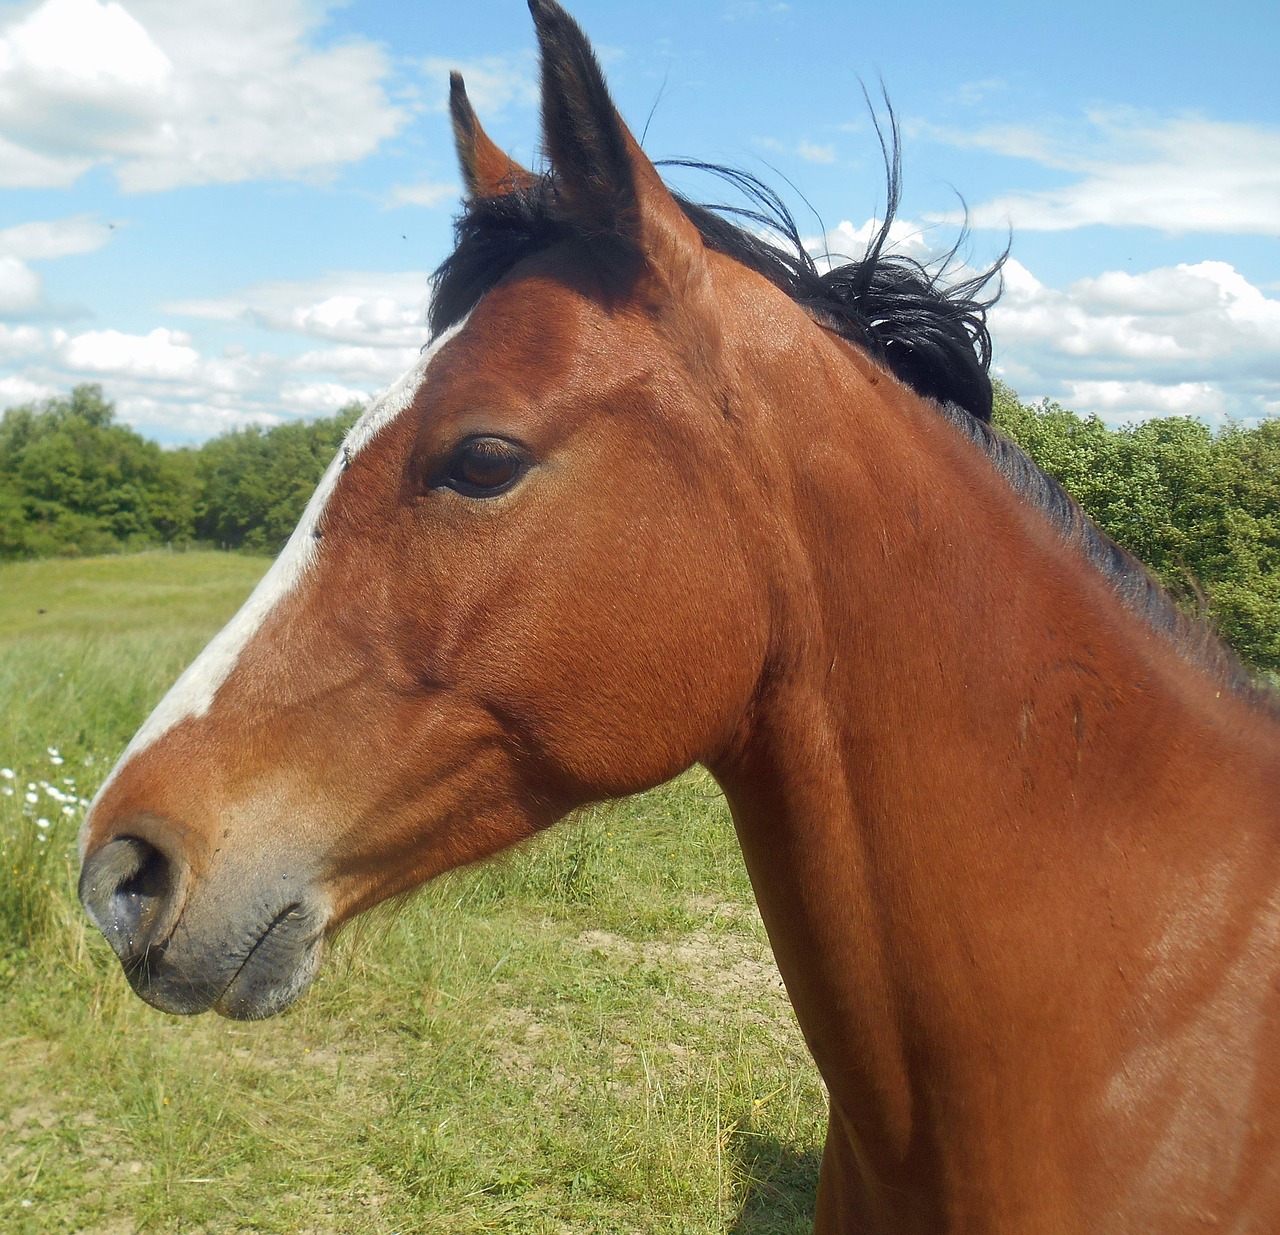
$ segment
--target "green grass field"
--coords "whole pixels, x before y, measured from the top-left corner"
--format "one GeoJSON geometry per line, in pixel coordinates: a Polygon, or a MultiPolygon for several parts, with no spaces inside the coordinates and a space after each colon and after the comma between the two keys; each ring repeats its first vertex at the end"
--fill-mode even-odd
{"type": "Polygon", "coordinates": [[[150,705],[243,598],[267,564],[261,559],[195,552],[0,566],[0,1231],[25,1233],[279,1232],[283,1235],[436,1232],[735,1232],[742,1235],[808,1231],[825,1117],[822,1095],[768,951],[721,795],[704,773],[563,823],[539,843],[496,864],[444,877],[398,910],[376,913],[344,934],[312,992],[281,1018],[253,1024],[165,1016],[135,999],[105,944],[84,923],[74,896],[76,831],[87,800],[150,705]]]}

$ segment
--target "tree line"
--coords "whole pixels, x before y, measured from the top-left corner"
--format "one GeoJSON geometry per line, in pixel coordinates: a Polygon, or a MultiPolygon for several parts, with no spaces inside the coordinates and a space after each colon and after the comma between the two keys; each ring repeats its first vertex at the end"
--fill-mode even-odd
{"type": "MultiPolygon", "coordinates": [[[[0,559],[104,553],[163,545],[204,545],[271,553],[283,546],[318,479],[361,409],[355,405],[327,419],[232,431],[198,446],[167,451],[119,422],[98,385],[83,385],[65,398],[9,409],[0,421],[0,559]]],[[[1081,417],[1053,403],[1025,405],[1007,387],[997,389],[995,421],[1069,490],[1107,534],[1142,559],[1183,602],[1206,613],[1246,660],[1263,669],[1280,669],[1280,418],[1250,428],[1230,425],[1215,432],[1193,418],[1176,417],[1113,430],[1095,416],[1081,417]]]]}
{"type": "Polygon", "coordinates": [[[266,430],[251,427],[215,437],[200,446],[166,450],[115,419],[114,409],[97,385],[81,385],[67,398],[8,409],[0,422],[0,560],[58,555],[84,555],[193,544],[275,553],[285,542],[323,471],[361,410],[356,404],[327,419],[283,424],[266,430]]]}

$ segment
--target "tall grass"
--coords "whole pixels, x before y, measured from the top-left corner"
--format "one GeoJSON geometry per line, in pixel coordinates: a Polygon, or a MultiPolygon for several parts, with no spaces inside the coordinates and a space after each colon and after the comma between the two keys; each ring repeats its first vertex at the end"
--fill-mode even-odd
{"type": "MultiPolygon", "coordinates": [[[[68,925],[67,905],[54,892],[69,880],[70,842],[78,828],[83,808],[131,731],[217,624],[232,612],[264,568],[261,559],[211,554],[155,554],[75,562],[41,561],[0,566],[0,873],[0,953],[30,946],[47,931],[68,925]]],[[[78,931],[79,913],[70,914],[78,931]]]]}
{"type": "Polygon", "coordinates": [[[315,989],[289,1013],[260,1025],[164,1016],[134,998],[104,943],[85,927],[74,894],[74,842],[82,807],[147,709],[250,588],[264,562],[213,554],[160,555],[0,567],[0,769],[0,861],[0,1230],[19,1232],[383,1232],[738,1232],[744,1235],[807,1231],[823,1120],[821,1093],[773,968],[721,796],[702,772],[641,797],[584,812],[517,854],[437,881],[408,903],[369,915],[340,938],[315,989]]]}

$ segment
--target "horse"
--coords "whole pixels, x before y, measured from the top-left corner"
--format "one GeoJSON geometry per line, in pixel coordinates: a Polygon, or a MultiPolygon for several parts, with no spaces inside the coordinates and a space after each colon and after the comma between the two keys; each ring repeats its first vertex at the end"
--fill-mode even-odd
{"type": "Polygon", "coordinates": [[[281,1011],[305,990],[337,926],[378,902],[532,836],[583,804],[645,790],[701,762],[723,787],[779,970],[830,1099],[814,1226],[818,1232],[1272,1232],[1280,1228],[1280,847],[1280,708],[1211,633],[1179,607],[1020,451],[993,428],[984,302],[883,251],[887,226],[862,260],[830,270],[671,192],[619,116],[585,35],[554,0],[529,0],[540,47],[545,173],[520,167],[486,136],[455,76],[450,105],[466,193],[456,249],[437,274],[430,345],[415,368],[355,425],[271,571],[140,728],[93,804],[82,830],[81,898],[142,998],[164,1011],[258,1018],[281,1011]]]}

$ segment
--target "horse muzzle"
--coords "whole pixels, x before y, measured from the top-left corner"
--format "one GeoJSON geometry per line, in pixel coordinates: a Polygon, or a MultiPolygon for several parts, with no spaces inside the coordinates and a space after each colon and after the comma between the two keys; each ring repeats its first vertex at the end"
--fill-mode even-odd
{"type": "Polygon", "coordinates": [[[85,857],[78,890],[86,911],[115,951],[136,994],[165,1013],[191,1015],[211,1009],[234,1019],[260,1019],[285,1009],[307,989],[319,968],[329,913],[302,880],[265,862],[251,872],[226,870],[197,880],[183,858],[140,836],[118,835],[85,857]]]}

